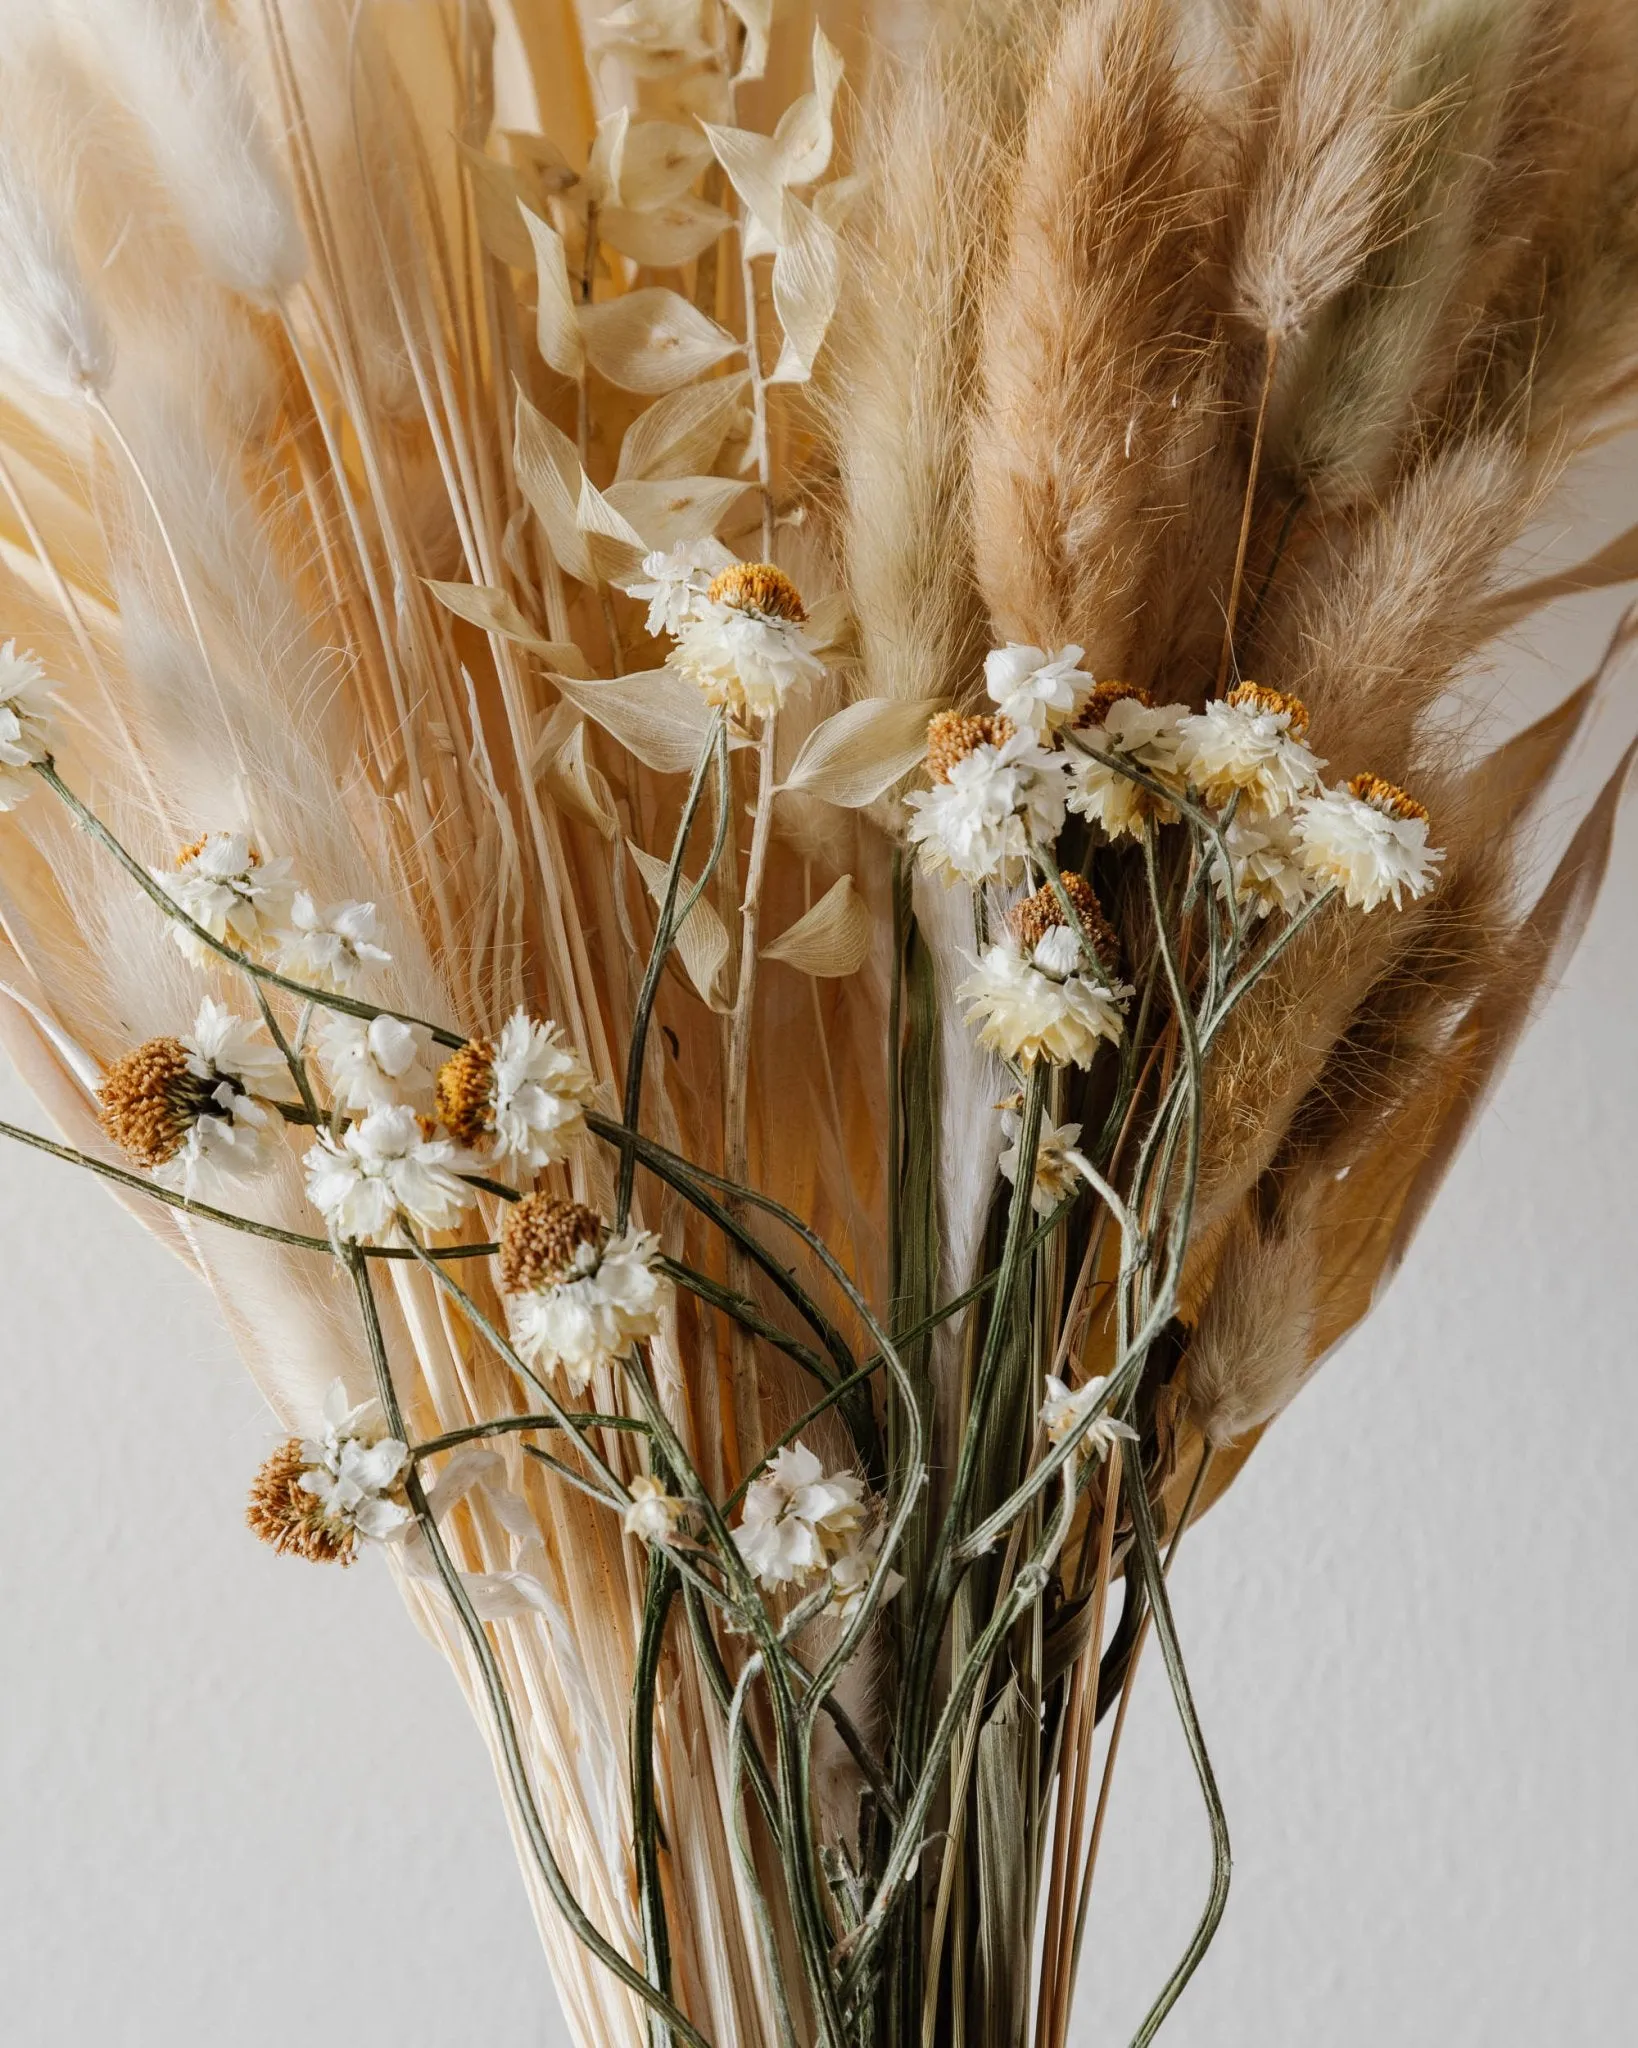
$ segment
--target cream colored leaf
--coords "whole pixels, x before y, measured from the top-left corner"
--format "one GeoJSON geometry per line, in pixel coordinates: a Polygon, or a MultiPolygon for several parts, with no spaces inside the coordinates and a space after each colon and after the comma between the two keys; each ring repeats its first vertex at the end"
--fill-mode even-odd
{"type": "Polygon", "coordinates": [[[728,7],[745,28],[746,39],[736,80],[760,79],[765,73],[774,0],[727,0],[728,7]]]}
{"type": "Polygon", "coordinates": [[[539,657],[549,668],[590,674],[583,655],[573,643],[547,641],[537,635],[507,593],[487,586],[425,579],[427,587],[450,612],[466,621],[523,646],[539,657]]]}
{"type": "Polygon", "coordinates": [[[710,145],[697,127],[663,120],[643,120],[632,123],[626,131],[614,204],[637,212],[662,207],[682,198],[711,159],[710,145]]]}
{"type": "Polygon", "coordinates": [[[841,808],[860,809],[873,802],[916,766],[925,754],[928,721],[941,707],[941,699],[910,701],[870,697],[851,704],[824,721],[809,734],[781,788],[816,796],[841,808]]]}
{"type": "Polygon", "coordinates": [[[537,284],[537,342],[542,356],[553,369],[577,382],[584,375],[585,357],[562,238],[552,226],[523,205],[521,213],[533,247],[537,284]]]}
{"type": "Polygon", "coordinates": [[[459,150],[471,176],[474,210],[481,239],[488,252],[511,267],[528,271],[534,264],[534,249],[520,210],[534,198],[523,176],[515,169],[492,158],[468,144],[462,143],[459,150]]]}
{"type": "Polygon", "coordinates": [[[625,575],[637,565],[647,551],[643,538],[597,488],[582,473],[575,522],[583,535],[598,581],[607,582],[625,575]]]}
{"type": "Polygon", "coordinates": [[[711,468],[740,409],[748,377],[746,372],[738,372],[664,396],[641,413],[628,429],[622,441],[616,472],[616,482],[696,475],[711,468]]]}
{"type": "Polygon", "coordinates": [[[630,122],[629,110],[621,108],[599,120],[589,155],[585,177],[586,196],[597,207],[621,205],[622,199],[623,159],[630,122]]]}
{"type": "Polygon", "coordinates": [[[829,164],[833,147],[833,105],[843,71],[841,56],[818,25],[814,27],[811,56],[813,89],[788,107],[776,126],[773,139],[781,158],[783,184],[804,187],[822,176],[829,164]]]}
{"type": "Polygon", "coordinates": [[[703,129],[712,149],[737,194],[765,238],[765,247],[776,247],[781,226],[784,183],[781,152],[774,140],[753,131],[705,123],[703,129]]]}
{"type": "Polygon", "coordinates": [[[580,318],[589,360],[599,373],[624,389],[645,393],[672,391],[742,349],[740,342],[674,291],[647,286],[600,305],[581,307],[580,318]]]}
{"type": "Polygon", "coordinates": [[[816,978],[840,978],[856,973],[868,955],[873,931],[871,915],[850,874],[844,874],[827,893],[777,939],[761,949],[761,958],[786,964],[816,978]]]}
{"type": "Polygon", "coordinates": [[[602,239],[620,254],[641,265],[657,268],[673,268],[692,262],[731,225],[731,217],[721,209],[689,194],[645,210],[609,209],[598,214],[598,228],[602,239]]]}
{"type": "Polygon", "coordinates": [[[502,129],[497,131],[504,142],[513,161],[527,166],[539,188],[544,192],[559,193],[569,190],[581,181],[562,150],[547,136],[522,130],[502,129]]]}
{"type": "MultiPolygon", "coordinates": [[[[676,950],[697,991],[714,1011],[725,1012],[729,1007],[727,966],[730,948],[729,935],[716,909],[703,894],[690,911],[675,935],[676,950]]],[[[663,906],[670,864],[646,852],[628,839],[627,847],[657,908],[663,906]]],[[[679,898],[693,887],[686,876],[679,883],[679,898]]]]}
{"type": "Polygon", "coordinates": [[[567,736],[546,762],[542,778],[559,808],[590,823],[605,839],[612,839],[618,829],[613,797],[606,779],[586,758],[586,724],[577,718],[567,736]]]}
{"type": "Polygon", "coordinates": [[[660,773],[692,773],[710,736],[713,714],[696,687],[671,670],[662,668],[602,681],[588,681],[561,674],[552,677],[563,696],[618,741],[643,764],[660,773]]]}
{"type": "Polygon", "coordinates": [[[806,205],[788,192],[784,198],[783,229],[773,271],[773,294],[784,337],[780,359],[769,381],[775,383],[807,382],[835,311],[840,289],[840,244],[834,232],[806,205]]]}
{"type": "Polygon", "coordinates": [[[659,480],[616,482],[609,487],[605,500],[640,533],[649,551],[661,551],[713,534],[736,500],[750,487],[750,480],[698,476],[659,480]]]}
{"type": "Polygon", "coordinates": [[[810,607],[806,631],[813,652],[823,658],[849,649],[853,635],[854,621],[845,591],[838,590],[829,593],[810,607]]]}
{"type": "Polygon", "coordinates": [[[591,584],[598,580],[586,539],[577,523],[582,477],[577,451],[566,435],[542,415],[521,393],[517,394],[514,445],[514,467],[520,487],[539,518],[554,558],[570,576],[591,584]]]}

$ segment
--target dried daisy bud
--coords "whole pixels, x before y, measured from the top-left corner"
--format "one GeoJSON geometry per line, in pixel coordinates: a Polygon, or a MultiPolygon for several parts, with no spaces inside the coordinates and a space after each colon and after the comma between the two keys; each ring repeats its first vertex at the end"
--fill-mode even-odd
{"type": "Polygon", "coordinates": [[[598,1250],[604,1233],[603,1219],[594,1210],[573,1201],[549,1195],[530,1195],[512,1207],[505,1220],[500,1243],[499,1262],[503,1292],[519,1295],[559,1283],[575,1271],[582,1247],[598,1250]]]}
{"type": "Polygon", "coordinates": [[[1388,899],[1399,909],[1405,892],[1416,899],[1433,888],[1436,867],[1444,858],[1442,850],[1428,846],[1429,813],[1419,801],[1377,775],[1365,773],[1354,776],[1345,789],[1325,790],[1310,798],[1297,812],[1292,829],[1301,866],[1323,886],[1339,887],[1350,907],[1371,911],[1388,899]]]}
{"type": "MultiPolygon", "coordinates": [[[[1068,871],[1060,871],[1061,884],[1101,965],[1112,974],[1119,964],[1119,941],[1116,933],[1104,917],[1094,891],[1082,876],[1068,871]]],[[[1031,955],[1049,931],[1069,924],[1057,893],[1048,883],[1018,904],[1010,911],[1008,921],[1023,953],[1031,955]]]]}
{"type": "Polygon", "coordinates": [[[936,784],[947,783],[954,765],[972,755],[979,746],[999,747],[1012,735],[1014,728],[1007,718],[991,715],[967,715],[949,711],[936,714],[928,724],[927,767],[930,779],[936,784]]]}
{"type": "Polygon", "coordinates": [[[319,1500],[302,1482],[310,1470],[301,1439],[289,1439],[269,1457],[255,1475],[246,1511],[246,1522],[252,1533],[279,1553],[299,1556],[311,1562],[349,1565],[355,1560],[359,1538],[357,1528],[332,1518],[319,1500]]]}
{"type": "Polygon", "coordinates": [[[561,1369],[573,1392],[583,1392],[597,1368],[617,1363],[637,1339],[654,1335],[671,1285],[654,1267],[659,1242],[651,1234],[629,1230],[611,1238],[597,1212],[559,1197],[533,1194],[514,1206],[504,1226],[498,1260],[512,1340],[524,1362],[543,1370],[561,1369]]]}
{"type": "Polygon", "coordinates": [[[283,1062],[257,1026],[209,998],[203,1002],[190,1039],[164,1037],[145,1042],[111,1064],[99,1093],[101,1127],[138,1165],[179,1181],[190,1193],[203,1168],[238,1176],[266,1163],[275,1118],[266,1098],[283,1062]]]}
{"type": "Polygon", "coordinates": [[[584,1132],[584,1110],[593,1092],[592,1077],[554,1023],[538,1024],[520,1010],[504,1024],[498,1040],[474,1039],[450,1057],[438,1071],[436,1090],[438,1115],[455,1140],[469,1150],[487,1150],[531,1173],[565,1158],[584,1132]]]}
{"type": "Polygon", "coordinates": [[[807,612],[796,586],[784,571],[769,563],[734,563],[720,571],[708,585],[707,601],[737,611],[754,613],[766,618],[777,618],[799,625],[806,623],[807,612]]]}
{"type": "Polygon", "coordinates": [[[1245,681],[1223,698],[1209,702],[1201,713],[1184,718],[1178,728],[1177,766],[1214,808],[1239,798],[1237,815],[1250,811],[1262,817],[1281,815],[1317,788],[1322,761],[1303,744],[1310,717],[1301,700],[1264,685],[1245,681]]]}
{"type": "Polygon", "coordinates": [[[409,1458],[405,1443],[380,1433],[380,1410],[374,1401],[350,1406],[343,1382],[333,1382],[324,1402],[322,1433],[315,1439],[290,1439],[272,1454],[257,1474],[247,1507],[247,1526],[275,1550],[320,1562],[352,1563],[361,1537],[381,1541],[395,1534],[410,1518],[407,1508],[386,1496],[397,1484],[409,1458]]]}
{"type": "Polygon", "coordinates": [[[1103,725],[1111,708],[1119,702],[1134,702],[1146,709],[1152,705],[1151,694],[1141,686],[1111,679],[1095,682],[1087,693],[1073,722],[1073,730],[1083,730],[1103,725]]]}
{"type": "Polygon", "coordinates": [[[818,681],[825,671],[802,628],[808,616],[796,587],[782,570],[768,563],[736,563],[718,573],[708,586],[705,602],[680,629],[670,666],[697,685],[706,701],[739,714],[766,717],[777,711],[790,691],[800,683],[818,681]]]}

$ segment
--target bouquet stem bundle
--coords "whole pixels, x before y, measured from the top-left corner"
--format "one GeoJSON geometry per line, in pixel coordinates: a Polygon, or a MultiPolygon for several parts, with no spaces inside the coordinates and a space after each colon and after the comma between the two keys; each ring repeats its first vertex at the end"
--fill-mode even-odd
{"type": "Polygon", "coordinates": [[[1229,1890],[1229,1836],[1166,1587],[1182,1536],[1389,1277],[1599,887],[1628,762],[1622,757],[1543,881],[1532,834],[1540,802],[1625,651],[1515,738],[1479,744],[1474,681],[1495,638],[1553,597],[1630,574],[1630,536],[1562,579],[1510,581],[1515,549],[1577,455],[1622,425],[1638,362],[1638,28],[1606,0],[1001,0],[879,23],[760,0],[644,0],[576,11],[524,0],[38,0],[0,28],[0,595],[0,1033],[60,1135],[4,1134],[99,1174],[204,1280],[288,1436],[250,1483],[250,1527],[286,1554],[339,1565],[377,1549],[467,1693],[490,1748],[568,2023],[578,2042],[1062,2048],[1134,1676],[1153,1636],[1211,1825],[1197,1929],[1134,2037],[1153,2039],[1216,1933],[1229,1890]]]}

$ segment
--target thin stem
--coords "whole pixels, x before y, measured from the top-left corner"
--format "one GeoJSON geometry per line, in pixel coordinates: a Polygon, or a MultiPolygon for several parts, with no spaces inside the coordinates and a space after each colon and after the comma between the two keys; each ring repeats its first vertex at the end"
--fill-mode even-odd
{"type": "Polygon", "coordinates": [[[1268,411],[1279,355],[1280,335],[1271,329],[1265,337],[1265,366],[1250,458],[1235,562],[1225,620],[1225,631],[1216,680],[1216,695],[1222,695],[1233,657],[1234,631],[1243,580],[1268,411]]]}

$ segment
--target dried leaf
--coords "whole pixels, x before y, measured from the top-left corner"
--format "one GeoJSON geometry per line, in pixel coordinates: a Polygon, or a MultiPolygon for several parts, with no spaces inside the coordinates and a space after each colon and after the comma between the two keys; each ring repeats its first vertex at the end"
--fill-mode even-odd
{"type": "Polygon", "coordinates": [[[727,0],[728,7],[746,30],[746,39],[735,81],[760,79],[765,73],[774,0],[727,0]]]}
{"type": "Polygon", "coordinates": [[[980,1732],[976,1746],[974,1824],[976,1838],[978,1951],[984,2011],[988,2017],[989,2040],[1011,2042],[1022,2038],[1030,1968],[1027,1854],[1029,1828],[1024,1784],[1033,1733],[1033,1718],[1016,1677],[1011,1677],[980,1732]]]}
{"type": "Polygon", "coordinates": [[[700,474],[711,468],[740,410],[748,373],[738,372],[699,385],[685,388],[656,401],[639,415],[623,437],[616,472],[617,483],[654,478],[673,478],[700,474]]]}
{"type": "Polygon", "coordinates": [[[1491,752],[1466,776],[1463,796],[1475,815],[1497,819],[1514,828],[1521,814],[1533,805],[1583,726],[1601,680],[1596,674],[1545,716],[1491,752]]]}
{"type": "Polygon", "coordinates": [[[522,216],[522,209],[529,207],[535,197],[521,173],[463,142],[458,148],[471,176],[474,210],[480,237],[488,252],[510,267],[525,270],[534,267],[534,248],[522,216]]]}
{"type": "Polygon", "coordinates": [[[550,668],[572,673],[589,674],[583,654],[573,643],[547,641],[536,634],[508,594],[488,586],[424,579],[427,587],[450,612],[488,632],[495,633],[530,650],[550,668]]]}
{"type": "Polygon", "coordinates": [[[638,212],[664,207],[683,197],[711,159],[710,145],[697,127],[657,119],[635,121],[627,127],[619,162],[617,187],[610,195],[613,205],[638,212]]]}
{"type": "Polygon", "coordinates": [[[1569,569],[1498,594],[1488,608],[1487,627],[1492,634],[1501,632],[1555,601],[1638,579],[1638,525],[1624,531],[1591,556],[1569,569]]]}
{"type": "Polygon", "coordinates": [[[807,912],[776,939],[761,949],[761,958],[783,963],[817,978],[842,978],[856,973],[868,955],[873,932],[871,915],[850,874],[844,874],[807,912]]]}
{"type": "MultiPolygon", "coordinates": [[[[675,948],[697,992],[714,1011],[724,1012],[730,1007],[727,970],[730,945],[728,932],[708,896],[701,895],[676,933],[675,948]]],[[[663,906],[670,864],[651,855],[627,840],[628,849],[656,906],[663,906]]],[[[679,894],[691,890],[692,882],[684,876],[680,884],[679,894]]]]}
{"type": "Polygon", "coordinates": [[[870,697],[849,705],[810,732],[781,788],[807,793],[844,808],[861,808],[870,804],[915,767],[925,754],[928,722],[943,702],[936,699],[913,701],[870,697]]]}
{"type": "Polygon", "coordinates": [[[609,209],[599,214],[598,227],[603,240],[632,261],[653,268],[676,268],[695,260],[731,225],[731,217],[719,208],[689,194],[659,206],[645,210],[609,209]]]}
{"type": "Polygon", "coordinates": [[[533,249],[537,282],[537,341],[542,357],[555,371],[577,382],[585,373],[585,354],[562,238],[551,225],[524,206],[521,212],[533,249]]]}
{"type": "Polygon", "coordinates": [[[624,153],[630,125],[629,109],[621,108],[599,120],[588,158],[585,185],[587,200],[599,208],[621,204],[621,186],[624,153]]]}
{"type": "Polygon", "coordinates": [[[773,138],[781,157],[783,183],[790,186],[807,186],[822,176],[829,164],[833,146],[832,110],[843,72],[842,56],[816,23],[811,45],[812,90],[792,103],[778,121],[773,138]]]}
{"type": "Polygon", "coordinates": [[[512,161],[527,167],[539,189],[547,193],[563,193],[579,183],[579,176],[559,147],[547,136],[522,130],[503,129],[496,131],[506,145],[512,161]]]}
{"type": "Polygon", "coordinates": [[[772,290],[784,337],[780,358],[769,381],[773,383],[807,382],[835,312],[840,289],[840,240],[812,209],[788,192],[783,201],[783,225],[773,271],[772,290]]]}
{"type": "Polygon", "coordinates": [[[583,473],[576,509],[576,524],[583,536],[598,582],[609,582],[626,575],[640,563],[647,549],[643,538],[583,473]]]}
{"type": "Polygon", "coordinates": [[[588,359],[601,375],[625,389],[646,393],[664,393],[688,382],[741,349],[741,343],[674,291],[648,286],[603,304],[580,307],[580,318],[588,359]]]}
{"type": "Polygon", "coordinates": [[[776,249],[781,227],[785,183],[782,153],[773,139],[750,130],[704,123],[704,132],[714,154],[762,236],[760,248],[747,241],[747,253],[753,255],[776,249]]]}
{"type": "Polygon", "coordinates": [[[519,392],[516,401],[514,468],[522,491],[537,514],[554,558],[569,575],[582,582],[595,583],[598,579],[586,538],[577,521],[583,479],[577,451],[566,435],[549,421],[519,392]]]}
{"type": "Polygon", "coordinates": [[[616,739],[643,764],[660,773],[692,773],[709,738],[713,715],[697,688],[671,670],[662,668],[606,680],[589,681],[562,674],[552,676],[563,696],[616,739]]]}
{"type": "Polygon", "coordinates": [[[586,758],[586,727],[583,720],[575,719],[568,734],[547,761],[541,775],[559,808],[590,823],[605,839],[613,839],[618,828],[612,793],[605,777],[586,758]]]}
{"type": "Polygon", "coordinates": [[[666,550],[686,541],[699,540],[714,532],[734,503],[750,487],[749,480],[698,476],[611,484],[605,501],[639,532],[648,550],[666,550]]]}

